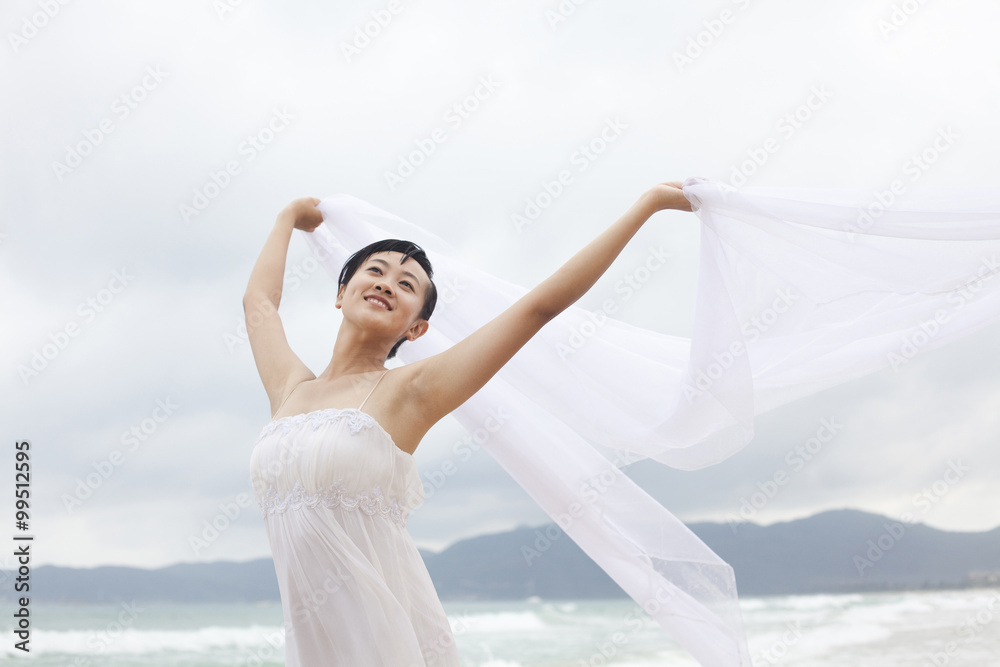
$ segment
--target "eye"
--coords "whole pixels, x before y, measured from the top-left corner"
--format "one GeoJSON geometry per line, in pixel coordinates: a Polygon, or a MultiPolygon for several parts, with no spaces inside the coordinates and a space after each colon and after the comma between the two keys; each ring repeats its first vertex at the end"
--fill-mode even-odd
{"type": "Polygon", "coordinates": [[[408,281],[401,281],[401,284],[405,286],[412,291],[413,289],[411,285],[408,281]]]}
{"type": "Polygon", "coordinates": [[[380,274],[381,274],[381,270],[377,267],[373,266],[368,268],[371,271],[376,271],[380,274]]]}

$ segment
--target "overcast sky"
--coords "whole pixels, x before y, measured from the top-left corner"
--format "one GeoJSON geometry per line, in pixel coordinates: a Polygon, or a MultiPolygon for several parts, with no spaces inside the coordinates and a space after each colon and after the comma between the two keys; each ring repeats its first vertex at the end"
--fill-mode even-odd
{"type": "MultiPolygon", "coordinates": [[[[486,269],[527,287],[537,284],[622,214],[643,191],[657,182],[699,176],[741,185],[885,188],[942,135],[950,138],[910,187],[997,186],[1000,100],[997,2],[924,3],[877,0],[684,3],[676,2],[403,0],[368,2],[179,1],[153,4],[105,0],[64,4],[12,0],[3,6],[0,265],[4,305],[2,498],[3,534],[13,534],[14,440],[31,441],[31,532],[37,536],[35,564],[160,566],[180,561],[259,558],[270,554],[258,508],[247,504],[249,451],[270,413],[242,326],[242,291],[278,211],[296,197],[350,193],[432,229],[486,269]],[[563,169],[573,180],[530,226],[518,229],[511,219],[563,169]],[[198,551],[189,542],[228,505],[237,507],[230,526],[198,551]],[[601,154],[580,161],[577,150],[612,125],[615,137],[601,154]],[[771,139],[776,147],[757,169],[733,172],[771,139]],[[421,146],[426,154],[411,175],[400,169],[400,160],[421,146]],[[95,488],[80,488],[95,471],[101,477],[95,488]]],[[[828,418],[842,425],[832,440],[751,517],[766,524],[843,506],[917,519],[947,530],[985,530],[1000,523],[1000,323],[906,363],[759,416],[755,440],[726,462],[702,471],[680,472],[646,461],[628,468],[637,481],[683,520],[728,520],[828,418]]],[[[462,538],[550,520],[483,450],[438,486],[428,481],[427,500],[410,518],[409,529],[419,546],[438,550],[462,538]]],[[[698,219],[673,210],[655,215],[581,304],[596,307],[653,244],[671,253],[670,261],[619,313],[627,322],[689,336],[697,272],[698,219]]],[[[334,281],[321,269],[309,272],[305,240],[295,231],[287,263],[303,276],[287,284],[280,310],[292,348],[317,373],[328,364],[338,324],[334,281]]],[[[426,479],[433,479],[464,432],[449,417],[428,434],[414,457],[426,479]]]]}

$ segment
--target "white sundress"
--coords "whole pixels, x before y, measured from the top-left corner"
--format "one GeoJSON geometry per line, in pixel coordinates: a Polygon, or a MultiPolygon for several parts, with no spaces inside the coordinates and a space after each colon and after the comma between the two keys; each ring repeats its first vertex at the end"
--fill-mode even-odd
{"type": "Polygon", "coordinates": [[[277,575],[284,618],[286,667],[451,667],[460,665],[452,630],[422,558],[405,526],[411,510],[423,501],[424,491],[413,457],[399,448],[371,415],[361,411],[371,392],[359,408],[319,410],[270,421],[263,429],[252,450],[250,465],[253,490],[263,515],[277,575]]]}

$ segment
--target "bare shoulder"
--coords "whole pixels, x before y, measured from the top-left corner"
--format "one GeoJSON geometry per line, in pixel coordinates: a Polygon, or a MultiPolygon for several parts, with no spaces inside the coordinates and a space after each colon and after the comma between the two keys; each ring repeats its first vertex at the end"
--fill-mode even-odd
{"type": "Polygon", "coordinates": [[[271,404],[271,414],[274,415],[296,387],[304,382],[312,381],[316,379],[316,375],[312,373],[309,369],[303,366],[290,374],[282,386],[280,392],[277,392],[274,397],[269,396],[271,404]]]}
{"type": "Polygon", "coordinates": [[[477,392],[555,315],[536,299],[533,290],[508,307],[494,318],[448,348],[411,365],[412,392],[415,400],[420,403],[432,424],[462,405],[477,392]]]}
{"type": "MultiPolygon", "coordinates": [[[[388,400],[401,415],[405,415],[406,419],[419,423],[428,421],[427,407],[426,366],[426,359],[391,369],[385,376],[383,383],[389,386],[385,388],[383,398],[388,400]]],[[[376,396],[372,396],[374,402],[376,396]]],[[[380,391],[376,390],[375,395],[380,391]]]]}
{"type": "Polygon", "coordinates": [[[426,389],[421,381],[425,359],[391,369],[385,376],[366,404],[365,411],[373,415],[393,439],[397,446],[408,453],[412,454],[428,430],[440,419],[429,410],[426,398],[426,389]]]}

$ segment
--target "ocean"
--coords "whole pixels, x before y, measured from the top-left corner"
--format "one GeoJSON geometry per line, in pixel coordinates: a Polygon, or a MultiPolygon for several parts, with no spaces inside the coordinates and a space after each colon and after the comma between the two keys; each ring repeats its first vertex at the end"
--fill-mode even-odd
{"type": "MultiPolygon", "coordinates": [[[[862,666],[889,667],[1000,667],[1000,589],[741,598],[754,666],[791,665],[798,667],[862,666]]],[[[14,649],[12,615],[4,613],[0,664],[29,664],[40,667],[262,667],[283,665],[282,618],[280,604],[156,604],[32,605],[31,654],[14,649]]],[[[444,602],[464,664],[470,667],[682,667],[698,665],[630,600],[543,601],[535,599],[509,602],[444,602]]]]}

